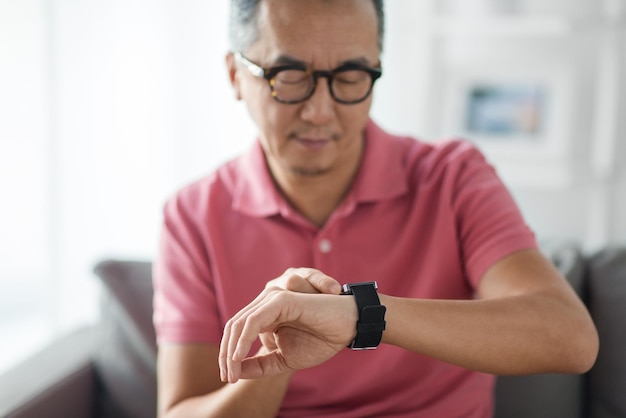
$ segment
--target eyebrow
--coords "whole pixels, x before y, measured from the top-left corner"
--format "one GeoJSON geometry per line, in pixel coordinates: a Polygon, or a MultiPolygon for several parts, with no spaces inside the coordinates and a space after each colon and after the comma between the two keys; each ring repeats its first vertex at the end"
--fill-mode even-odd
{"type": "MultiPolygon", "coordinates": [[[[309,67],[309,64],[306,62],[291,56],[283,54],[277,57],[274,61],[273,66],[288,65],[300,65],[304,67],[309,67]]],[[[364,57],[359,57],[351,59],[345,60],[339,63],[339,65],[335,68],[341,67],[347,65],[355,65],[372,66],[369,61],[369,60],[364,57]]]]}

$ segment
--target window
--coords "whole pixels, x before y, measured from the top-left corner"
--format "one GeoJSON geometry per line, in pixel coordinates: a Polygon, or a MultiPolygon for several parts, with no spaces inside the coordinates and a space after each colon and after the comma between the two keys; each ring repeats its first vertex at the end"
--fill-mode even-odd
{"type": "Polygon", "coordinates": [[[7,0],[0,2],[0,240],[0,340],[10,344],[0,344],[0,373],[40,348],[55,337],[98,320],[99,284],[91,270],[103,258],[152,259],[157,246],[163,205],[167,197],[184,184],[210,172],[217,165],[249,146],[255,135],[245,109],[233,99],[225,69],[227,2],[156,2],[152,0],[113,0],[106,2],[49,2],[45,0],[7,0]]]}
{"type": "Polygon", "coordinates": [[[49,165],[45,150],[48,145],[47,126],[47,79],[45,49],[45,22],[41,3],[37,1],[0,1],[0,92],[0,167],[0,259],[0,338],[11,343],[0,345],[0,372],[14,362],[28,354],[50,338],[51,327],[43,321],[50,314],[50,306],[45,299],[47,278],[50,272],[50,261],[48,247],[50,237],[49,224],[49,165]]]}

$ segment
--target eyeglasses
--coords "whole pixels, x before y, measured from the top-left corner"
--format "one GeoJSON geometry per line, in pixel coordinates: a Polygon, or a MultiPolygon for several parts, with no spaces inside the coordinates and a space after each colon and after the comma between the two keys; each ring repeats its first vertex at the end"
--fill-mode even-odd
{"type": "Polygon", "coordinates": [[[348,63],[329,71],[320,70],[316,71],[300,64],[294,64],[282,65],[266,69],[251,61],[237,51],[234,56],[241,64],[245,65],[251,74],[256,77],[265,79],[268,81],[272,97],[280,103],[291,104],[301,103],[312,96],[316,88],[318,78],[322,77],[327,78],[331,96],[336,101],[343,104],[355,104],[364,101],[370,94],[374,83],[382,74],[382,70],[378,68],[372,68],[355,63],[348,63]]]}

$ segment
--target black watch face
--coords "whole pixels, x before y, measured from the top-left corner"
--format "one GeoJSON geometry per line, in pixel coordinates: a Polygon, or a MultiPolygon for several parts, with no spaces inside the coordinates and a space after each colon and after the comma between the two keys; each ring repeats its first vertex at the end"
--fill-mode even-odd
{"type": "Polygon", "coordinates": [[[371,281],[367,282],[347,283],[342,285],[342,294],[351,294],[352,292],[351,288],[353,287],[360,286],[373,286],[376,291],[378,287],[378,286],[376,281],[371,281]]]}

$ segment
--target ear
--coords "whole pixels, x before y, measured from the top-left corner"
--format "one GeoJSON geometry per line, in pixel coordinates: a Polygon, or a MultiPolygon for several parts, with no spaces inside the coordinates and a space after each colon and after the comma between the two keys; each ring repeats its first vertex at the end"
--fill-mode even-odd
{"type": "Polygon", "coordinates": [[[242,100],[241,90],[240,85],[238,69],[237,67],[235,58],[233,53],[231,51],[226,55],[225,60],[228,72],[230,82],[237,100],[242,100]]]}

